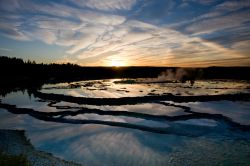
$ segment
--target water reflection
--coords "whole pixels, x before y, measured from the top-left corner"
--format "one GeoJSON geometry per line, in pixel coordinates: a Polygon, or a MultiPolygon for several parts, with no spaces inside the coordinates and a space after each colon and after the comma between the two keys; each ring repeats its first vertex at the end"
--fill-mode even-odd
{"type": "Polygon", "coordinates": [[[249,86],[249,82],[239,81],[221,81],[217,80],[213,81],[196,81],[195,85],[191,86],[187,83],[151,83],[153,84],[145,83],[141,83],[125,84],[128,82],[122,83],[114,83],[120,81],[117,79],[110,80],[92,81],[87,81],[68,83],[52,85],[44,85],[41,92],[47,93],[64,94],[71,95],[77,97],[111,98],[126,97],[144,96],[150,94],[159,95],[169,93],[188,96],[191,95],[207,95],[222,94],[239,93],[243,93],[250,92],[249,86]]]}
{"type": "Polygon", "coordinates": [[[213,102],[201,102],[185,104],[187,105],[191,107],[192,107],[193,111],[198,112],[210,113],[215,114],[222,114],[236,122],[246,125],[250,125],[250,112],[246,110],[250,110],[250,103],[248,102],[243,102],[221,101],[215,101],[213,102]]]}
{"type": "MultiPolygon", "coordinates": [[[[94,105],[80,104],[61,101],[42,100],[34,95],[30,95],[26,92],[17,92],[9,94],[1,99],[1,103],[14,105],[18,108],[26,108],[46,114],[38,114],[41,116],[46,116],[56,119],[57,121],[48,121],[40,120],[31,114],[20,114],[16,111],[14,115],[5,109],[0,109],[0,128],[11,129],[23,129],[27,131],[27,136],[35,147],[53,154],[67,160],[72,160],[87,165],[198,165],[211,163],[212,160],[215,165],[224,164],[225,160],[233,165],[247,165],[250,161],[249,157],[250,141],[250,131],[249,129],[250,115],[249,111],[250,105],[248,101],[219,101],[179,103],[168,101],[153,101],[139,104],[111,105],[94,105]],[[72,124],[69,122],[81,122],[81,120],[96,120],[105,122],[122,123],[127,124],[121,127],[98,124],[80,124],[76,123],[72,124]],[[143,131],[135,127],[128,128],[126,125],[135,125],[149,127],[153,130],[143,131]],[[166,134],[160,134],[153,131],[158,128],[163,128],[166,134]]],[[[80,97],[113,98],[143,96],[153,93],[157,95],[170,92],[176,94],[180,92],[184,95],[207,94],[211,95],[215,94],[215,89],[220,94],[247,92],[245,88],[247,84],[240,82],[236,83],[226,82],[213,83],[199,82],[189,89],[186,84],[135,84],[131,85],[115,84],[113,80],[112,81],[80,82],[68,84],[46,85],[40,91],[44,93],[55,93],[80,97]],[[229,89],[221,89],[226,86],[229,89]]]]}

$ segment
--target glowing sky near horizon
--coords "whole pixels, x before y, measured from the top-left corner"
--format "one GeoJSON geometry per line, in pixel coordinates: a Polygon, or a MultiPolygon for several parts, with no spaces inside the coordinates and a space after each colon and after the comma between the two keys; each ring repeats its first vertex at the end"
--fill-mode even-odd
{"type": "Polygon", "coordinates": [[[197,66],[215,66],[219,65],[228,66],[241,66],[250,65],[250,0],[161,0],[49,0],[0,0],[0,56],[7,56],[33,60],[47,63],[51,62],[62,63],[68,62],[86,66],[197,66]]]}

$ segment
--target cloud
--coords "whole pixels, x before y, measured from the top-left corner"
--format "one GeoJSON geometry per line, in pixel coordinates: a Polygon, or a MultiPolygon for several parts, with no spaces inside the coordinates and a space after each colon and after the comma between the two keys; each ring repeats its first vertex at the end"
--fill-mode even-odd
{"type": "Polygon", "coordinates": [[[184,1],[180,4],[183,6],[183,4],[188,5],[186,4],[193,3],[197,3],[203,5],[211,5],[213,3],[219,1],[217,0],[182,0],[184,1]]]}
{"type": "Polygon", "coordinates": [[[9,0],[7,4],[6,1],[1,0],[0,3],[0,10],[9,11],[14,11],[20,7],[20,4],[18,0],[9,0]]]}
{"type": "MultiPolygon", "coordinates": [[[[250,3],[249,1],[236,1],[232,0],[234,1],[225,1],[213,6],[207,10],[204,10],[202,14],[194,17],[194,18],[177,23],[173,24],[172,27],[176,29],[179,29],[185,33],[198,35],[205,34],[213,33],[217,31],[221,31],[225,29],[238,27],[240,26],[244,26],[243,24],[248,22],[250,19],[248,16],[250,13],[249,11],[250,3]]],[[[187,1],[191,1],[195,2],[194,0],[189,0],[187,1]]]]}
{"type": "Polygon", "coordinates": [[[31,26],[35,26],[42,29],[59,30],[57,29],[64,30],[73,30],[71,31],[78,30],[80,27],[81,29],[82,24],[80,22],[68,20],[67,19],[63,19],[55,17],[41,16],[32,16],[34,17],[30,18],[28,23],[27,24],[31,26]]]}
{"type": "MultiPolygon", "coordinates": [[[[85,9],[83,13],[80,9],[74,8],[60,4],[53,3],[47,4],[38,4],[31,1],[28,4],[28,6],[22,7],[19,1],[15,1],[16,6],[17,10],[26,13],[32,13],[37,12],[31,16],[33,17],[26,17],[25,20],[21,18],[13,18],[9,19],[12,14],[6,14],[4,19],[0,26],[1,31],[4,35],[13,39],[20,40],[38,40],[42,41],[47,44],[53,44],[72,47],[66,53],[73,54],[87,47],[97,39],[100,34],[102,34],[114,26],[123,23],[126,19],[125,17],[117,15],[97,12],[85,9]]],[[[1,7],[6,10],[9,10],[11,5],[6,5],[1,7]]],[[[22,3],[26,3],[29,1],[25,1],[22,3]]]]}
{"type": "Polygon", "coordinates": [[[100,0],[71,0],[71,2],[72,2],[79,6],[83,7],[87,7],[93,9],[101,10],[106,11],[110,11],[125,10],[129,10],[136,4],[136,0],[100,0]]]}
{"type": "Polygon", "coordinates": [[[95,24],[99,23],[97,24],[112,25],[118,25],[122,23],[126,20],[125,17],[117,15],[107,14],[100,13],[98,12],[89,11],[85,11],[82,13],[78,14],[79,19],[82,21],[91,23],[95,24]]]}
{"type": "Polygon", "coordinates": [[[68,52],[66,53],[73,54],[81,50],[86,48],[95,42],[95,41],[97,37],[97,35],[90,34],[86,34],[81,40],[78,40],[75,42],[74,43],[70,50],[66,51],[68,52]]]}
{"type": "Polygon", "coordinates": [[[250,40],[246,40],[244,41],[239,41],[234,43],[231,47],[233,49],[238,50],[238,51],[243,53],[247,55],[248,55],[250,51],[250,46],[249,48],[250,42],[250,40]]]}
{"type": "Polygon", "coordinates": [[[98,41],[90,46],[87,51],[83,50],[80,54],[77,55],[77,58],[85,60],[79,62],[87,63],[85,57],[99,57],[98,55],[101,51],[101,55],[106,55],[100,59],[100,63],[104,64],[108,61],[112,61],[112,59],[123,59],[127,61],[130,65],[138,65],[138,61],[142,65],[171,65],[172,62],[184,63],[190,61],[194,62],[199,61],[207,61],[215,59],[222,59],[229,58],[242,57],[239,52],[226,48],[214,43],[207,41],[201,39],[196,37],[190,37],[172,29],[165,28],[161,28],[153,25],[133,20],[134,21],[129,21],[117,27],[112,31],[110,31],[110,38],[103,43],[103,40],[98,41]],[[101,42],[100,46],[96,46],[101,42]]]}
{"type": "Polygon", "coordinates": [[[1,51],[9,52],[13,50],[12,49],[6,48],[0,48],[0,52],[1,51]]]}
{"type": "MultiPolygon", "coordinates": [[[[195,17],[178,22],[168,25],[168,27],[175,29],[182,32],[182,33],[202,38],[211,42],[215,42],[226,47],[233,49],[235,48],[230,47],[235,43],[240,41],[249,40],[249,25],[250,18],[248,17],[249,13],[249,2],[245,1],[217,1],[215,5],[208,8],[202,11],[202,14],[198,15],[195,15],[195,17]]],[[[187,9],[190,10],[191,6],[187,9]]]]}
{"type": "Polygon", "coordinates": [[[2,35],[15,40],[26,41],[30,40],[30,38],[21,30],[19,30],[18,26],[10,23],[0,23],[0,34],[2,34],[2,35]]]}
{"type": "Polygon", "coordinates": [[[108,52],[101,53],[93,56],[93,55],[89,57],[87,57],[83,59],[82,59],[86,64],[94,66],[99,66],[100,64],[105,65],[103,64],[102,63],[103,59],[104,59],[113,55],[118,54],[119,54],[119,52],[113,51],[106,51],[108,52]]]}
{"type": "Polygon", "coordinates": [[[0,10],[5,12],[23,14],[28,14],[26,13],[33,14],[45,14],[63,17],[67,17],[71,16],[72,13],[68,11],[74,11],[70,7],[63,5],[51,2],[44,3],[40,2],[39,3],[31,0],[10,0],[8,1],[0,1],[0,10]]]}
{"type": "Polygon", "coordinates": [[[167,66],[176,64],[181,65],[191,65],[192,63],[197,65],[217,63],[213,60],[217,60],[219,64],[223,64],[223,59],[231,59],[226,62],[236,62],[235,58],[246,58],[249,51],[246,44],[249,44],[249,16],[248,3],[240,0],[238,4],[234,1],[226,2],[217,2],[212,0],[194,1],[195,0],[182,1],[182,4],[187,3],[205,6],[195,12],[193,5],[189,5],[182,9],[178,8],[181,4],[176,1],[117,0],[87,0],[83,1],[77,0],[72,0],[66,3],[59,3],[52,1],[45,3],[41,1],[21,0],[11,0],[9,1],[1,1],[0,11],[3,13],[0,17],[0,31],[1,35],[20,41],[41,41],[49,45],[56,45],[64,48],[65,53],[57,62],[75,62],[84,65],[108,65],[114,59],[125,62],[129,65],[153,65],[167,66]],[[217,37],[220,33],[220,39],[217,37]]]}
{"type": "Polygon", "coordinates": [[[157,24],[163,22],[173,11],[176,5],[176,2],[172,0],[167,0],[169,1],[164,0],[150,1],[145,0],[132,15],[132,19],[133,19],[149,23],[157,24]]]}
{"type": "Polygon", "coordinates": [[[42,41],[47,44],[55,44],[55,43],[57,39],[57,37],[54,31],[52,30],[36,29],[32,29],[31,31],[27,32],[26,31],[27,36],[28,36],[33,39],[42,41]]]}
{"type": "Polygon", "coordinates": [[[248,1],[244,0],[233,0],[231,1],[226,1],[217,5],[216,8],[216,10],[227,11],[233,11],[238,10],[244,8],[249,8],[250,6],[250,1],[246,0],[248,1]]]}
{"type": "Polygon", "coordinates": [[[214,17],[209,18],[198,21],[195,22],[189,25],[185,28],[186,32],[193,34],[197,34],[210,33],[220,30],[228,28],[232,28],[234,27],[241,26],[245,23],[249,21],[250,21],[250,18],[245,16],[249,14],[249,12],[247,11],[241,11],[243,12],[232,13],[224,16],[214,17]]]}

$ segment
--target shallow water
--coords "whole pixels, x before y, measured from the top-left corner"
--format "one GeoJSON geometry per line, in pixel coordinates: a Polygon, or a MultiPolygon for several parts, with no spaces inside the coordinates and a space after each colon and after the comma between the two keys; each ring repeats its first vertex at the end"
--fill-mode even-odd
{"type": "MultiPolygon", "coordinates": [[[[154,101],[143,103],[116,105],[101,105],[79,104],[70,102],[45,100],[21,91],[11,93],[0,99],[2,103],[14,105],[18,108],[28,108],[32,110],[46,113],[59,112],[59,114],[50,116],[53,119],[40,119],[30,114],[10,113],[5,108],[0,109],[0,128],[9,129],[21,129],[26,130],[26,134],[36,148],[51,153],[64,159],[77,162],[86,165],[248,165],[250,162],[250,101],[217,101],[178,103],[171,101],[154,101]],[[112,122],[112,126],[102,122],[112,122]]],[[[242,81],[197,81],[193,87],[188,84],[174,83],[161,83],[149,84],[145,83],[123,84],[118,84],[114,82],[115,80],[96,80],[94,81],[84,81],[78,82],[46,85],[39,91],[43,93],[51,93],[91,98],[112,98],[131,97],[153,95],[162,95],[168,93],[181,96],[204,95],[230,94],[245,93],[249,93],[249,83],[242,81]]]]}

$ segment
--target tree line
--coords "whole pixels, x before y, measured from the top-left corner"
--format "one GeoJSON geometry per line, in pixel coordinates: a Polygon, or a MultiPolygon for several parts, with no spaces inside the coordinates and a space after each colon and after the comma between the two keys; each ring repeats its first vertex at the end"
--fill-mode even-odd
{"type": "MultiPolygon", "coordinates": [[[[1,79],[0,84],[1,88],[11,86],[28,86],[41,85],[45,83],[67,82],[80,80],[97,79],[125,78],[153,78],[159,76],[163,72],[170,69],[174,72],[178,70],[178,67],[85,67],[70,63],[62,64],[50,63],[52,64],[38,63],[34,61],[24,61],[23,59],[12,57],[0,56],[0,69],[1,79]]],[[[250,80],[250,66],[244,67],[219,67],[197,68],[192,68],[195,73],[198,69],[203,74],[199,74],[199,79],[238,79],[250,80]]]]}

